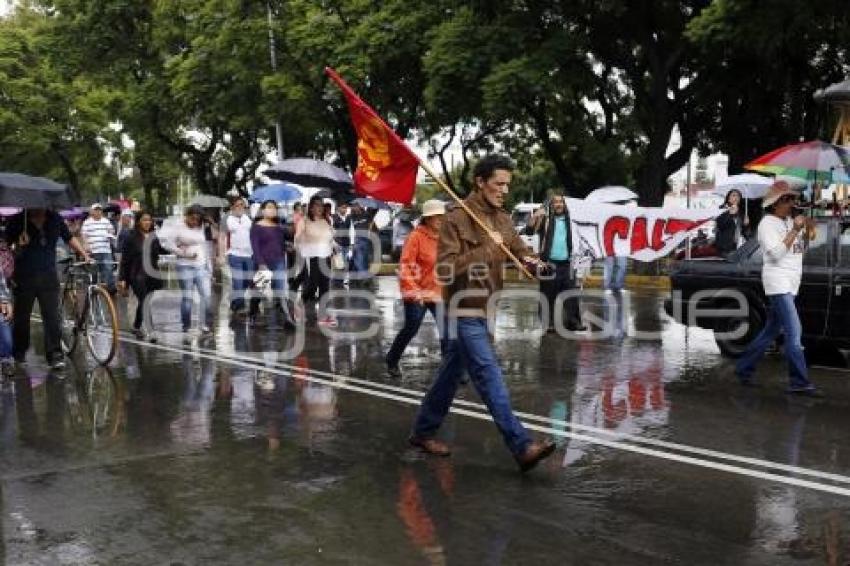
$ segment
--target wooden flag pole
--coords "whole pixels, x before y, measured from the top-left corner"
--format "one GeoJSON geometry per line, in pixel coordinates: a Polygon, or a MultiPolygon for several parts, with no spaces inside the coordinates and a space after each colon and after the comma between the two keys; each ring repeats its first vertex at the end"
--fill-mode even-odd
{"type": "MultiPolygon", "coordinates": [[[[475,222],[492,238],[493,230],[482,221],[467,205],[437,174],[430,166],[417,156],[420,165],[430,177],[431,176],[441,189],[448,193],[450,197],[454,199],[475,222]]],[[[530,279],[536,279],[522,263],[510,250],[503,241],[499,245],[500,249],[510,258],[523,275],[530,279]]]]}

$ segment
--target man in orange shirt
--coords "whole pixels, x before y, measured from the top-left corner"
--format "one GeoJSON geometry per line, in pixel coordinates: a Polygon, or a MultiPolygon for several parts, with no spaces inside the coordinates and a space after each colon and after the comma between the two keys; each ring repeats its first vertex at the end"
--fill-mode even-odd
{"type": "Polygon", "coordinates": [[[399,269],[400,286],[404,305],[405,322],[403,327],[395,339],[386,357],[386,361],[389,375],[398,379],[402,375],[398,364],[405,348],[417,333],[427,311],[431,312],[440,327],[441,321],[436,308],[441,302],[441,289],[436,279],[435,270],[439,233],[445,211],[445,203],[438,200],[429,200],[423,204],[423,214],[420,224],[409,236],[402,250],[399,269]]]}

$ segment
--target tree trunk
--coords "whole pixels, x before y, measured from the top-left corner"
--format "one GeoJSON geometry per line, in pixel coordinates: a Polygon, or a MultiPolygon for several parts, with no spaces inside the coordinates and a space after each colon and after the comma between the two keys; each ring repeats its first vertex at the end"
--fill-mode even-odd
{"type": "Polygon", "coordinates": [[[79,183],[79,176],[68,154],[66,149],[61,142],[54,142],[50,145],[52,149],[57,156],[68,178],[68,184],[71,188],[74,194],[81,198],[81,195],[79,183]]]}
{"type": "Polygon", "coordinates": [[[535,130],[548,157],[553,164],[560,180],[563,186],[569,190],[576,186],[575,179],[562,155],[560,144],[552,140],[546,118],[546,112],[545,103],[543,101],[538,105],[529,107],[529,112],[534,122],[535,130]]]}

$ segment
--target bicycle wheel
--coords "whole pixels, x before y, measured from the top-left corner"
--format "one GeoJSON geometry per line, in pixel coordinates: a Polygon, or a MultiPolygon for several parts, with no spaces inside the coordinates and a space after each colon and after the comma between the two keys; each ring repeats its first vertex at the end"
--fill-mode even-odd
{"type": "Polygon", "coordinates": [[[102,365],[108,364],[112,359],[115,353],[118,340],[118,325],[116,309],[110,296],[106,290],[98,286],[94,286],[89,288],[89,302],[87,316],[87,325],[86,334],[90,352],[97,362],[102,365]]]}
{"type": "Polygon", "coordinates": [[[61,328],[60,341],[63,352],[67,355],[72,354],[76,347],[78,339],[77,316],[79,312],[77,298],[77,292],[72,288],[65,288],[60,297],[60,307],[59,311],[61,319],[61,328]]]}
{"type": "Polygon", "coordinates": [[[114,437],[119,429],[121,408],[119,394],[120,388],[111,371],[108,367],[101,367],[95,369],[86,376],[86,397],[88,404],[89,414],[91,418],[91,431],[93,440],[105,433],[114,437]]]}

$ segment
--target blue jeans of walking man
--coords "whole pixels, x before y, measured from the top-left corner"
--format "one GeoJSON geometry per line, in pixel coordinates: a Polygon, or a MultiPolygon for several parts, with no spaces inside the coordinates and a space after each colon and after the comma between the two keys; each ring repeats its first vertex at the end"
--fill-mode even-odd
{"type": "Polygon", "coordinates": [[[105,285],[110,294],[114,294],[116,290],[115,271],[114,273],[115,264],[113,255],[110,253],[95,253],[90,255],[97,265],[99,282],[105,285]]]}
{"type": "Polygon", "coordinates": [[[228,255],[227,258],[231,273],[232,291],[230,305],[231,311],[243,311],[246,307],[245,295],[247,289],[249,289],[252,283],[255,270],[255,266],[253,258],[233,255],[228,255]]]}
{"type": "Polygon", "coordinates": [[[193,297],[192,290],[197,289],[200,299],[200,316],[202,328],[209,329],[212,325],[211,290],[212,274],[207,266],[176,265],[179,286],[182,292],[181,309],[181,319],[183,331],[188,331],[191,326],[193,297]]]}
{"type": "Polygon", "coordinates": [[[465,368],[474,386],[487,407],[509,450],[517,457],[523,454],[532,441],[526,430],[512,412],[509,396],[498,361],[493,350],[485,318],[448,318],[448,325],[444,330],[448,338],[443,353],[443,363],[433,384],[424,399],[413,428],[413,436],[422,439],[433,438],[449,410],[465,368]]]}
{"type": "Polygon", "coordinates": [[[768,295],[770,305],[765,326],[757,336],[749,345],[746,351],[736,364],[736,374],[743,384],[747,384],[752,382],[757,363],[761,360],[765,352],[773,343],[780,333],[785,334],[784,349],[789,367],[789,391],[798,391],[809,390],[815,388],[809,380],[801,339],[801,325],[794,301],[794,294],[768,295]]]}

